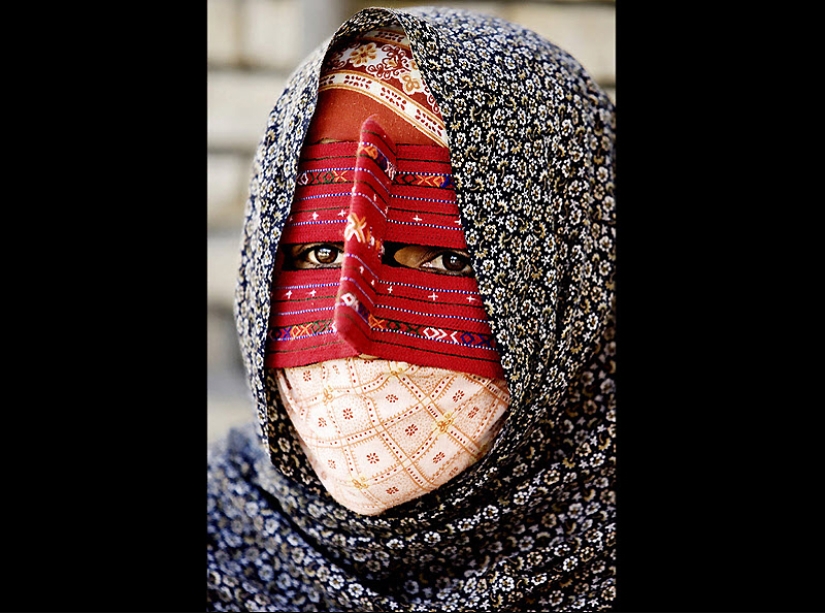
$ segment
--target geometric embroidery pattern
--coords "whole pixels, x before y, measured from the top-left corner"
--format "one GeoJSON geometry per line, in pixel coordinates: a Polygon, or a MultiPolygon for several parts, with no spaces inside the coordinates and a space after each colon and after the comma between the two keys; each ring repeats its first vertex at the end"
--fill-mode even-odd
{"type": "Polygon", "coordinates": [[[475,277],[452,276],[387,264],[382,258],[386,243],[423,245],[438,249],[466,249],[447,148],[431,145],[396,145],[376,120],[368,119],[361,127],[360,141],[317,144],[304,147],[298,170],[298,185],[281,241],[283,245],[331,242],[344,245],[341,268],[276,269],[271,288],[271,309],[265,366],[278,369],[364,354],[395,360],[401,354],[408,362],[497,378],[504,375],[475,277]]]}
{"type": "Polygon", "coordinates": [[[321,481],[333,497],[344,506],[361,514],[372,515],[434,490],[481,458],[502,426],[510,399],[505,382],[447,370],[379,359],[343,358],[295,368],[278,369],[274,374],[289,416],[300,438],[300,444],[321,481]]]}

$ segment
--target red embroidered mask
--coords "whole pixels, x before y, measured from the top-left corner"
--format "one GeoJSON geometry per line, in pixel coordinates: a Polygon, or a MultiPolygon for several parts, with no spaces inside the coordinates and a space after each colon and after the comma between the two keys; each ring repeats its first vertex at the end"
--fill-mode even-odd
{"type": "Polygon", "coordinates": [[[467,262],[452,250],[467,250],[456,201],[448,148],[439,144],[445,142],[442,117],[413,60],[402,31],[384,27],[331,54],[322,75],[318,107],[306,141],[310,144],[323,137],[337,141],[304,145],[299,163],[297,185],[291,212],[284,226],[271,292],[271,314],[265,366],[287,368],[362,354],[500,379],[503,372],[475,279],[467,262]],[[418,247],[422,264],[411,268],[403,256],[409,246],[418,247]]]}

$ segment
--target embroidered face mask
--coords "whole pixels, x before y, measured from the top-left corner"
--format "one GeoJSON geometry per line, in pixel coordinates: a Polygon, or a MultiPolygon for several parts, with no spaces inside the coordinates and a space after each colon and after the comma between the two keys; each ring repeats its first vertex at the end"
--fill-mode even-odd
{"type": "Polygon", "coordinates": [[[375,514],[418,497],[442,485],[481,458],[499,430],[509,401],[504,375],[469,258],[457,204],[443,122],[432,95],[421,80],[403,33],[388,28],[377,30],[331,54],[320,82],[318,106],[300,157],[294,201],[282,232],[271,292],[271,308],[265,366],[275,372],[280,395],[316,474],[336,501],[357,513],[375,514]]]}
{"type": "Polygon", "coordinates": [[[355,358],[331,360],[307,366],[277,370],[278,387],[303,449],[320,480],[335,500],[352,511],[367,515],[373,515],[423,495],[442,485],[473,464],[484,455],[501,427],[509,399],[505,382],[464,373],[395,361],[355,358]]]}
{"type": "Polygon", "coordinates": [[[475,278],[464,254],[467,247],[457,204],[448,148],[441,145],[443,120],[415,66],[403,34],[384,28],[332,54],[321,80],[320,100],[299,163],[297,185],[290,214],[284,225],[272,288],[266,367],[296,367],[324,360],[364,354],[498,378],[504,375],[475,278]],[[419,266],[405,266],[401,263],[409,245],[428,253],[419,266]],[[404,90],[407,76],[417,85],[408,93],[404,90]],[[350,108],[350,95],[361,101],[357,111],[350,108]],[[314,142],[332,134],[335,142],[314,142]],[[362,123],[354,124],[366,112],[371,113],[362,123]]]}

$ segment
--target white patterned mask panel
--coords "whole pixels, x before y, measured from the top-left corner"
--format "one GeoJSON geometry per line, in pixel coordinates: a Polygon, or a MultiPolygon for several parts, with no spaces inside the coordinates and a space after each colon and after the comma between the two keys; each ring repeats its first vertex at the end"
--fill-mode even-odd
{"type": "Polygon", "coordinates": [[[307,366],[279,369],[277,373],[278,388],[292,422],[299,435],[303,449],[320,480],[335,500],[347,508],[360,514],[373,515],[423,495],[439,487],[480,459],[486,452],[501,428],[510,399],[506,382],[464,373],[394,361],[354,357],[326,361],[307,366]]]}

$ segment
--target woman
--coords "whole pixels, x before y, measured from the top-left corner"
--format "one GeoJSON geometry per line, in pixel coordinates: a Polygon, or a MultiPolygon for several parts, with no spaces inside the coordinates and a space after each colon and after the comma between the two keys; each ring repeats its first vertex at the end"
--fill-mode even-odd
{"type": "Polygon", "coordinates": [[[614,108],[574,58],[530,31],[493,17],[441,8],[395,10],[372,8],[359,12],[297,69],[274,109],[256,158],[244,230],[236,315],[247,372],[258,409],[260,431],[238,430],[210,453],[208,491],[208,610],[596,610],[610,607],[615,597],[614,414],[614,108]]]}

